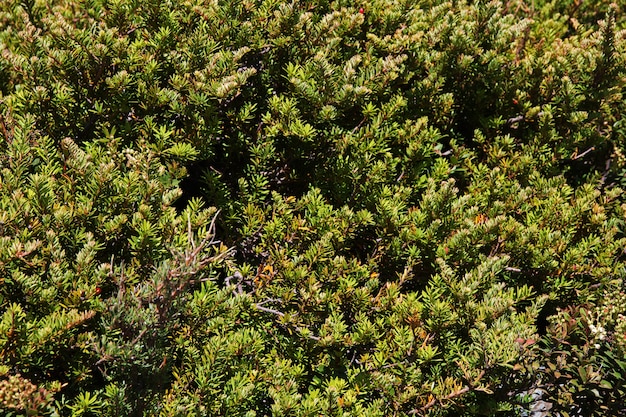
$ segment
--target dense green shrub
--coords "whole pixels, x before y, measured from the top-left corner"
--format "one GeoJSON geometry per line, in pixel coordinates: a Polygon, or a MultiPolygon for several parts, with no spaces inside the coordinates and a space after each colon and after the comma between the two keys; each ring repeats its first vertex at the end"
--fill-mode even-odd
{"type": "Polygon", "coordinates": [[[0,408],[6,415],[181,415],[388,416],[527,415],[539,396],[561,415],[623,415],[626,385],[625,200],[620,186],[626,185],[624,80],[626,65],[624,3],[551,1],[464,2],[374,0],[367,3],[173,0],[6,0],[0,9],[0,408]]]}

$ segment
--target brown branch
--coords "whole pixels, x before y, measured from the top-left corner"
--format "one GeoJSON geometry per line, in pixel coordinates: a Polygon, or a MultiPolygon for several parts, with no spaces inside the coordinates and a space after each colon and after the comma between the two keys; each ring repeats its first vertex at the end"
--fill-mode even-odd
{"type": "Polygon", "coordinates": [[[595,147],[591,146],[593,147],[591,147],[582,153],[576,155],[571,158],[572,160],[576,160],[582,158],[591,152],[595,150],[595,147]]]}
{"type": "Polygon", "coordinates": [[[462,388],[447,395],[439,399],[434,398],[427,403],[425,405],[418,409],[417,408],[410,411],[409,414],[415,414],[422,413],[433,407],[437,402],[441,403],[442,401],[451,400],[464,394],[472,390],[480,391],[480,387],[478,388],[475,387],[477,383],[481,380],[485,373],[482,369],[478,376],[472,381],[462,388]]]}
{"type": "Polygon", "coordinates": [[[457,391],[451,393],[444,397],[439,400],[434,398],[420,408],[409,411],[409,414],[416,415],[414,414],[422,413],[433,407],[438,401],[440,402],[444,400],[449,400],[460,396],[470,391],[470,387],[466,385],[465,387],[457,391]]]}
{"type": "MultiPolygon", "coordinates": [[[[261,311],[276,315],[276,316],[280,317],[284,317],[285,313],[282,312],[277,310],[261,306],[262,303],[269,302],[269,300],[259,303],[255,303],[254,306],[257,309],[261,311]]],[[[320,339],[321,338],[312,334],[308,334],[308,338],[315,341],[319,341],[320,339]]],[[[294,328],[296,331],[301,332],[303,331],[303,328],[295,324],[294,328]]]]}
{"type": "Polygon", "coordinates": [[[274,309],[272,309],[265,307],[262,306],[257,303],[255,306],[258,310],[276,315],[280,317],[284,317],[285,315],[286,314],[282,312],[274,309]]]}

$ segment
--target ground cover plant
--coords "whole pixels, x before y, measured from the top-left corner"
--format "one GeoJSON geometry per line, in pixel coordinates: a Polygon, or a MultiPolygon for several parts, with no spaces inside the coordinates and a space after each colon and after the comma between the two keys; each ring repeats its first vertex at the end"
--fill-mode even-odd
{"type": "Polygon", "coordinates": [[[85,416],[527,416],[539,398],[560,416],[624,415],[626,384],[626,248],[625,61],[625,3],[602,1],[441,1],[373,0],[369,2],[257,0],[6,0],[0,3],[0,409],[4,415],[85,416]]]}

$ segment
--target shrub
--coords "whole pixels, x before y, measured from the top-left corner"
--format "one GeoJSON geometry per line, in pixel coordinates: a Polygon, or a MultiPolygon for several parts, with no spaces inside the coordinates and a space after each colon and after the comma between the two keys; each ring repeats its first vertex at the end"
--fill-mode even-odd
{"type": "Polygon", "coordinates": [[[12,415],[365,415],[527,415],[539,397],[562,415],[620,415],[624,388],[624,196],[624,23],[621,4],[543,1],[421,2],[375,0],[362,5],[344,2],[71,0],[6,2],[0,8],[0,134],[3,150],[0,154],[0,408],[12,415]]]}

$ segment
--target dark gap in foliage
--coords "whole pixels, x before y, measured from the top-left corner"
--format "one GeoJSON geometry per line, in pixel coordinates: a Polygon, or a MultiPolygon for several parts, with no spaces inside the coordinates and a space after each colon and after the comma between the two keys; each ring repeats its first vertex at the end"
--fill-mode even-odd
{"type": "Polygon", "coordinates": [[[204,194],[202,191],[202,175],[205,171],[206,167],[210,161],[206,160],[194,162],[186,166],[188,175],[180,181],[179,186],[182,192],[181,196],[172,204],[179,214],[183,212],[191,199],[196,198],[204,199],[204,194]]]}
{"type": "Polygon", "coordinates": [[[536,318],[535,323],[537,330],[538,335],[542,337],[547,335],[548,331],[549,322],[549,318],[557,313],[557,308],[558,306],[556,302],[550,300],[543,306],[536,318]]]}
{"type": "Polygon", "coordinates": [[[238,179],[244,176],[244,171],[249,157],[242,146],[232,146],[234,141],[223,137],[217,139],[218,143],[214,148],[215,155],[211,158],[192,162],[186,166],[188,175],[178,184],[183,193],[173,205],[180,214],[192,198],[200,198],[210,205],[215,205],[218,209],[226,196],[219,194],[225,192],[219,190],[222,185],[234,196],[238,189],[237,183],[238,179]]]}
{"type": "Polygon", "coordinates": [[[586,183],[596,175],[600,174],[600,181],[597,186],[605,184],[610,177],[612,157],[611,155],[613,148],[610,142],[600,142],[592,148],[586,150],[591,150],[589,154],[579,158],[572,157],[564,158],[559,163],[559,169],[563,174],[569,185],[575,188],[579,187],[586,183]]]}
{"type": "Polygon", "coordinates": [[[412,267],[412,278],[403,284],[403,292],[407,293],[410,292],[420,292],[426,289],[431,279],[436,272],[436,268],[435,263],[427,260],[428,259],[423,259],[419,264],[412,267]]]}

